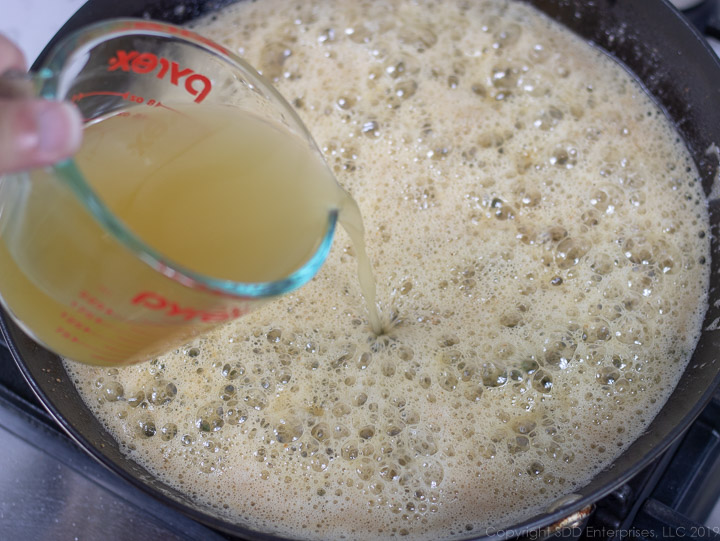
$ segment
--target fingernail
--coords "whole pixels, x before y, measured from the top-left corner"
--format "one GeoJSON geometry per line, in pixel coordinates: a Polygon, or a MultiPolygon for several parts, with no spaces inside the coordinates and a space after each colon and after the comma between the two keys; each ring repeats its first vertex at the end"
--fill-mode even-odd
{"type": "Polygon", "coordinates": [[[54,157],[58,159],[68,157],[77,150],[80,144],[82,132],[82,119],[76,107],[68,103],[63,102],[37,101],[34,105],[34,111],[38,136],[38,151],[49,158],[54,157]]]}

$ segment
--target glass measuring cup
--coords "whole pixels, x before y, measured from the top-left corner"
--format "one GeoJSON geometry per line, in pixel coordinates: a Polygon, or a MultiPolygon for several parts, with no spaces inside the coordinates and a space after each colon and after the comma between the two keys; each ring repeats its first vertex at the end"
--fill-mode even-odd
{"type": "MultiPolygon", "coordinates": [[[[96,192],[75,160],[68,160],[49,169],[5,176],[0,179],[0,296],[4,306],[19,325],[37,341],[64,357],[91,364],[127,364],[151,359],[219,325],[243,315],[273,297],[290,291],[311,280],[329,253],[337,218],[337,208],[328,208],[310,253],[301,265],[286,275],[268,280],[238,281],[184,267],[165,254],[163,246],[151,245],[123,222],[96,192]]],[[[35,76],[36,93],[43,98],[73,100],[86,118],[86,127],[105,122],[151,117],[151,110],[169,111],[180,120],[214,105],[228,112],[243,111],[302,142],[305,152],[315,159],[318,182],[331,183],[340,190],[327,169],[313,140],[288,103],[248,65],[217,44],[183,28],[144,20],[119,20],[93,25],[68,37],[53,50],[35,76]]],[[[132,165],[120,162],[107,168],[124,168],[132,165]]],[[[151,137],[147,145],[163,146],[151,137]]]]}

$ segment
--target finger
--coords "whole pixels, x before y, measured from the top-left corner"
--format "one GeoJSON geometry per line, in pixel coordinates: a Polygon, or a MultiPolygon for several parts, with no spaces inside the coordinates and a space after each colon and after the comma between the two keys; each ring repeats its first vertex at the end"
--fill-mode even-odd
{"type": "Polygon", "coordinates": [[[15,44],[6,37],[0,34],[0,74],[1,74],[9,70],[27,71],[27,67],[23,53],[15,44]]]}
{"type": "Polygon", "coordinates": [[[35,99],[33,100],[0,100],[0,174],[53,164],[72,155],[79,147],[82,135],[82,121],[79,111],[70,103],[35,99]]]}

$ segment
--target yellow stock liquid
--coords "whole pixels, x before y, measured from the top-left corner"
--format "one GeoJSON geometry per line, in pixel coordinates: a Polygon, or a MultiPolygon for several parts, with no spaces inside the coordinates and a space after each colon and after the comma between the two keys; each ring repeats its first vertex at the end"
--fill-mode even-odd
{"type": "Polygon", "coordinates": [[[18,211],[4,222],[0,247],[0,290],[6,305],[34,337],[64,357],[92,364],[126,364],[150,359],[223,322],[241,316],[261,301],[223,296],[169,278],[173,265],[216,279],[252,283],[282,280],[303,266],[316,251],[327,232],[331,212],[338,211],[355,244],[372,327],[379,333],[380,327],[374,303],[375,287],[362,240],[362,223],[356,203],[337,184],[318,155],[304,140],[253,116],[224,106],[137,107],[86,126],[83,147],[74,160],[101,201],[133,234],[162,256],[164,276],[115,240],[59,181],[42,171],[33,174],[31,191],[18,211]]]}

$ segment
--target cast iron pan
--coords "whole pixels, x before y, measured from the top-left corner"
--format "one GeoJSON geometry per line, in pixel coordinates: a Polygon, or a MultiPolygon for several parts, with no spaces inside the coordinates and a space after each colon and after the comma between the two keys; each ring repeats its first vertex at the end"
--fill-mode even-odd
{"type": "MultiPolygon", "coordinates": [[[[533,4],[577,33],[608,51],[635,73],[673,121],[688,146],[699,169],[705,194],[709,194],[718,169],[717,155],[706,154],[712,144],[720,144],[720,63],[702,39],[665,0],[626,0],[530,0],[533,4]]],[[[508,528],[514,534],[545,526],[599,499],[626,481],[655,458],[673,442],[702,410],[720,380],[720,364],[717,359],[720,348],[720,335],[715,323],[720,320],[720,255],[716,238],[720,221],[719,201],[713,198],[710,203],[712,247],[710,307],[703,326],[704,330],[696,350],[674,393],[643,435],[610,466],[584,487],[576,489],[579,499],[555,511],[542,514],[508,528]]],[[[58,357],[33,343],[2,313],[0,327],[21,370],[40,399],[62,427],[90,454],[117,474],[171,506],[210,526],[247,539],[278,539],[269,532],[256,532],[242,525],[225,522],[214,509],[200,505],[156,479],[143,468],[121,454],[116,443],[85,406],[65,372],[58,357]]],[[[90,0],[67,23],[50,42],[49,47],[67,33],[89,23],[120,16],[146,17],[181,24],[217,9],[232,0],[196,0],[175,2],[171,0],[90,0]]],[[[508,536],[507,530],[495,537],[508,536]]]]}

